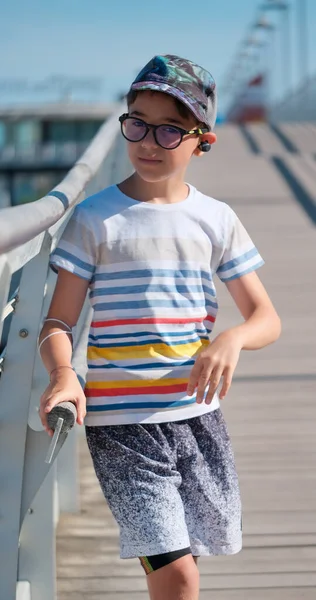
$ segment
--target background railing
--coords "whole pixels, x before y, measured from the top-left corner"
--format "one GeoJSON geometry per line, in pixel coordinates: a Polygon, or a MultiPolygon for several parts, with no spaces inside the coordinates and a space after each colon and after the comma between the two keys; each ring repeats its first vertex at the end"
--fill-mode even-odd
{"type": "Polygon", "coordinates": [[[279,122],[292,122],[290,121],[301,122],[316,121],[316,74],[302,84],[295,90],[290,93],[279,103],[271,107],[269,116],[272,121],[279,122]]]}
{"type": "Polygon", "coordinates": [[[13,144],[0,148],[0,167],[3,169],[19,168],[25,170],[28,168],[41,168],[41,169],[54,167],[57,168],[69,168],[82,154],[87,147],[88,143],[65,142],[61,143],[51,143],[28,145],[24,147],[19,147],[13,144]]]}
{"type": "MultiPolygon", "coordinates": [[[[49,381],[37,351],[37,338],[53,292],[56,276],[48,267],[49,255],[54,248],[75,205],[87,196],[121,179],[128,174],[130,168],[125,151],[124,141],[119,133],[118,112],[104,124],[85,152],[60,184],[45,197],[28,205],[0,209],[0,483],[0,600],[56,600],[55,571],[55,530],[60,511],[74,511],[78,509],[76,438],[77,429],[71,432],[57,460],[49,466],[44,462],[50,439],[43,430],[38,415],[39,398],[49,381]]],[[[83,352],[90,316],[90,310],[86,302],[76,329],[73,363],[81,380],[85,376],[85,362],[83,352]]]]}

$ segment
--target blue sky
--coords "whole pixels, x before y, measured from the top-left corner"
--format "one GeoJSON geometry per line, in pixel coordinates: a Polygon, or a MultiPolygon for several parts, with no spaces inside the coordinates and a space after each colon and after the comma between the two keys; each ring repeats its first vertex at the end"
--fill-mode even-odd
{"type": "MultiPolygon", "coordinates": [[[[0,52],[1,58],[0,81],[9,78],[27,78],[29,82],[43,80],[52,75],[60,74],[75,77],[96,77],[102,79],[102,89],[100,93],[80,95],[82,99],[110,101],[120,92],[125,92],[134,75],[156,53],[174,53],[190,58],[210,70],[219,85],[223,83],[241,42],[245,37],[261,0],[160,0],[153,2],[142,0],[55,0],[51,2],[44,0],[11,0],[1,5],[0,22],[0,52]]],[[[316,34],[316,0],[307,0],[309,23],[310,71],[316,73],[316,48],[311,39],[316,34]]],[[[277,29],[276,36],[274,71],[275,94],[281,96],[283,92],[281,31],[277,29]]],[[[292,84],[297,84],[299,77],[296,31],[297,27],[297,0],[290,0],[293,6],[291,18],[293,55],[292,84]]],[[[43,94],[36,96],[22,93],[11,95],[0,90],[0,103],[34,100],[40,102],[48,98],[43,94]]],[[[270,19],[275,23],[280,22],[281,14],[271,13],[270,19]]],[[[56,100],[57,94],[51,93],[49,99],[56,100]]]]}

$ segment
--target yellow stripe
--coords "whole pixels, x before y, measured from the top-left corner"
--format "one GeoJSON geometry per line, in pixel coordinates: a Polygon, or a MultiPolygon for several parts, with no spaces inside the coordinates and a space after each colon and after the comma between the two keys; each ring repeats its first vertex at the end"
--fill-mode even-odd
{"type": "Polygon", "coordinates": [[[176,346],[170,346],[162,343],[153,345],[149,344],[142,346],[102,348],[91,346],[88,347],[87,356],[88,360],[104,358],[110,361],[143,358],[151,358],[164,356],[169,358],[186,357],[184,356],[192,357],[205,346],[209,345],[209,340],[201,340],[197,342],[176,346]]]}
{"type": "Polygon", "coordinates": [[[90,389],[107,389],[127,387],[138,387],[159,386],[161,387],[179,384],[185,384],[188,382],[188,378],[184,378],[178,379],[174,378],[170,379],[164,379],[166,378],[158,380],[157,379],[139,380],[132,380],[110,381],[93,381],[87,382],[86,387],[90,389]]]}

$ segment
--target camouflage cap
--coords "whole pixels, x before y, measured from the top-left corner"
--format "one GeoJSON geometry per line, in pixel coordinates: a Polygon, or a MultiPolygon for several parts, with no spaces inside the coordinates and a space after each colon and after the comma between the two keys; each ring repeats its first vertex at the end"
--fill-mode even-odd
{"type": "Polygon", "coordinates": [[[151,59],[144,67],[137,76],[130,89],[135,91],[146,90],[160,91],[170,95],[176,98],[189,108],[198,120],[207,125],[212,131],[216,122],[217,106],[217,101],[216,84],[211,74],[203,68],[189,60],[173,55],[158,55],[151,59]]]}

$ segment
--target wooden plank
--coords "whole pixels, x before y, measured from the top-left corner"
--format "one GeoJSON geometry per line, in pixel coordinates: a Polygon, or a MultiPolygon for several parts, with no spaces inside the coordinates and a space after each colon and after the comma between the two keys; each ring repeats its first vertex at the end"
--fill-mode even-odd
{"type": "MultiPolygon", "coordinates": [[[[303,590],[299,588],[279,588],[275,590],[268,589],[260,590],[251,589],[251,590],[242,589],[236,590],[216,590],[216,600],[279,600],[284,597],[287,600],[315,600],[315,589],[310,589],[306,588],[303,590]]],[[[90,593],[86,594],[81,594],[75,593],[63,593],[59,595],[58,600],[105,600],[108,596],[103,593],[99,594],[90,593]]],[[[129,591],[128,596],[124,593],[116,593],[112,596],[113,600],[149,600],[149,594],[129,591]]],[[[200,595],[200,600],[211,600],[209,591],[204,592],[202,591],[200,595]]]]}
{"type": "MultiPolygon", "coordinates": [[[[260,574],[254,573],[247,575],[242,574],[208,575],[202,575],[200,579],[200,585],[201,591],[211,591],[235,589],[256,589],[293,587],[304,588],[316,587],[316,573],[290,573],[266,573],[260,574]]],[[[124,576],[124,572],[122,569],[120,577],[95,578],[97,577],[69,579],[71,578],[59,579],[59,593],[65,592],[100,593],[105,594],[123,592],[127,594],[132,590],[142,592],[146,592],[147,588],[146,579],[142,573],[137,576],[124,576]]]]}
{"type": "MultiPolygon", "coordinates": [[[[265,507],[264,510],[259,510],[257,504],[253,510],[249,509],[244,520],[244,531],[245,535],[257,535],[263,531],[262,524],[264,518],[264,531],[265,535],[285,535],[306,534],[316,536],[316,523],[314,510],[305,511],[275,510],[267,511],[265,507]]],[[[87,517],[81,514],[79,515],[72,515],[61,523],[59,529],[62,529],[62,534],[63,538],[67,538],[72,537],[83,540],[89,538],[105,540],[110,544],[117,540],[118,534],[118,529],[109,516],[104,515],[104,511],[99,511],[99,516],[87,517]]],[[[60,543],[61,535],[59,533],[58,543],[60,543]]]]}
{"type": "MultiPolygon", "coordinates": [[[[316,558],[316,547],[298,547],[293,546],[285,548],[261,548],[246,548],[238,555],[227,557],[204,557],[199,559],[199,570],[202,575],[209,575],[238,574],[248,575],[252,573],[262,574],[267,573],[311,573],[315,570],[316,558]]],[[[61,579],[72,578],[70,579],[121,577],[123,571],[125,577],[139,577],[142,573],[138,559],[122,561],[118,556],[107,555],[96,560],[93,554],[81,558],[74,565],[74,561],[65,561],[59,567],[59,575],[61,579]]]]}

